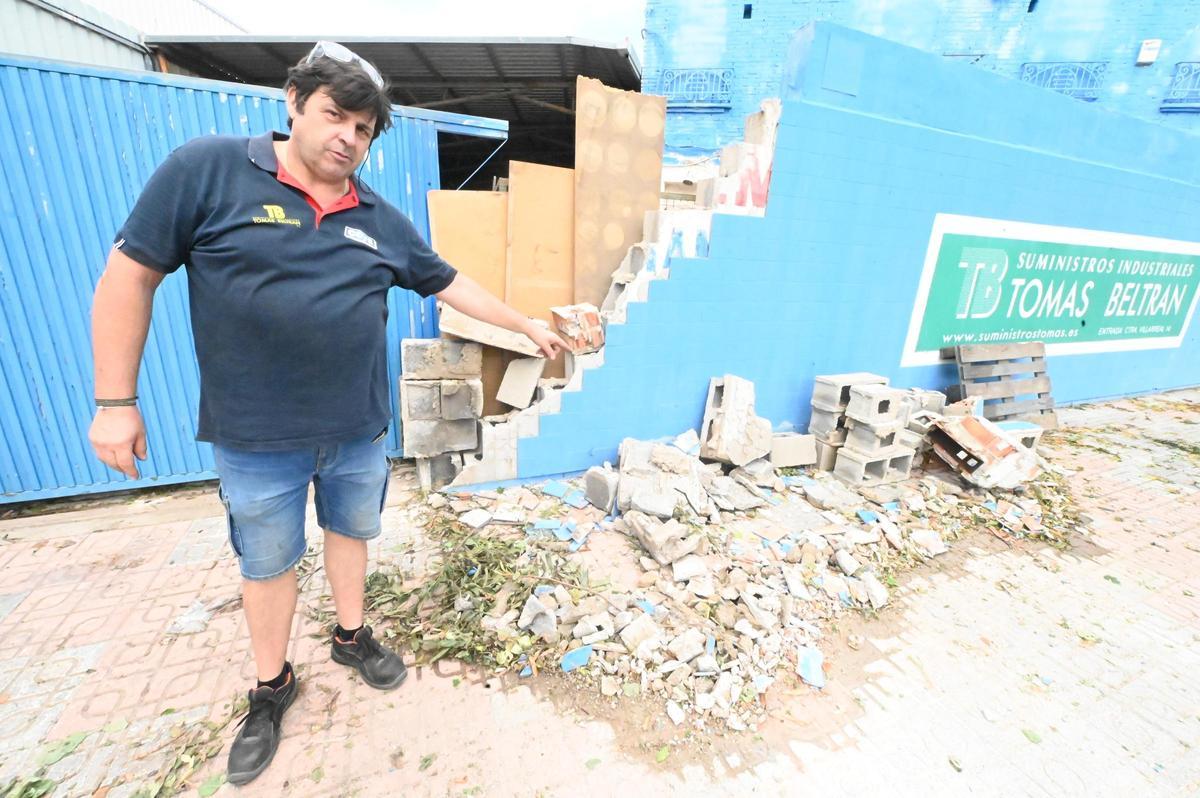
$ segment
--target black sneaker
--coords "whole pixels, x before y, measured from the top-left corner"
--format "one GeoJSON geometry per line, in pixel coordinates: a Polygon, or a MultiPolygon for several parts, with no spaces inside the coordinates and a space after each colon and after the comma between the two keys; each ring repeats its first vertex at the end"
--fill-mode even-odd
{"type": "Polygon", "coordinates": [[[347,643],[338,639],[335,631],[331,644],[331,656],[334,661],[357,669],[367,684],[378,689],[387,690],[399,687],[407,676],[406,668],[399,656],[376,641],[369,626],[363,626],[354,636],[353,641],[347,643]]]}
{"type": "Polygon", "coordinates": [[[250,710],[240,723],[241,727],[231,747],[228,759],[227,780],[233,785],[243,785],[253,780],[267,768],[276,752],[281,738],[281,723],[283,714],[292,703],[297,692],[297,682],[291,664],[286,663],[288,678],[284,685],[276,690],[266,686],[253,689],[249,692],[250,710]]]}

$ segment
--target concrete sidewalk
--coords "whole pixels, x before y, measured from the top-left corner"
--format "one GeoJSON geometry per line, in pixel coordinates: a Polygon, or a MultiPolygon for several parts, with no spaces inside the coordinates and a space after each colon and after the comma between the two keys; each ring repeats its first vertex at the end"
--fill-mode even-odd
{"type": "MultiPolygon", "coordinates": [[[[328,658],[327,639],[306,613],[296,619],[293,654],[302,686],[275,763],[244,795],[374,795],[818,795],[1200,795],[1200,464],[1200,392],[1194,391],[1060,411],[1066,429],[1049,437],[1049,459],[1078,473],[1069,479],[1078,504],[1092,521],[1092,534],[1064,553],[1029,541],[1008,545],[981,531],[956,542],[953,553],[903,577],[892,604],[875,620],[853,618],[830,630],[823,646],[831,665],[827,689],[778,689],[769,693],[771,721],[754,732],[689,741],[660,764],[653,753],[680,732],[633,701],[582,697],[554,674],[524,681],[490,678],[454,663],[416,670],[397,693],[378,694],[328,658]]],[[[219,783],[234,725],[210,730],[199,720],[229,721],[253,676],[223,512],[211,485],[144,496],[101,499],[64,512],[0,521],[0,783],[34,774],[42,761],[58,795],[124,797],[217,750],[190,782],[227,795],[239,790],[219,783]]],[[[410,469],[395,472],[381,539],[372,544],[372,561],[410,568],[424,507],[410,469]]],[[[303,566],[302,608],[331,608],[316,545],[303,566]]],[[[320,543],[310,509],[310,544],[320,543]]]]}

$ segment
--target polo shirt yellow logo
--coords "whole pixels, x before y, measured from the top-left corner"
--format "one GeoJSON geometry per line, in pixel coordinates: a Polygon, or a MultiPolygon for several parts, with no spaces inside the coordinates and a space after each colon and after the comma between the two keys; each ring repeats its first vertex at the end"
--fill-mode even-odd
{"type": "Polygon", "coordinates": [[[252,221],[256,224],[262,224],[266,223],[275,224],[286,224],[299,227],[302,224],[298,218],[288,218],[283,208],[277,205],[262,205],[267,215],[252,217],[252,221]]]}

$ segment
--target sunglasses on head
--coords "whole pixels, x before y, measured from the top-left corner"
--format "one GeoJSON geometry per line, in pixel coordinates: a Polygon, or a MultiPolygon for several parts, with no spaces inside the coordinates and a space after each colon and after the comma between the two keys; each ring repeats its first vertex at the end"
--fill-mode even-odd
{"type": "Polygon", "coordinates": [[[372,64],[341,44],[330,41],[319,41],[306,57],[303,63],[308,64],[324,56],[343,63],[353,63],[361,66],[376,86],[380,89],[384,89],[384,80],[378,71],[372,64]]]}

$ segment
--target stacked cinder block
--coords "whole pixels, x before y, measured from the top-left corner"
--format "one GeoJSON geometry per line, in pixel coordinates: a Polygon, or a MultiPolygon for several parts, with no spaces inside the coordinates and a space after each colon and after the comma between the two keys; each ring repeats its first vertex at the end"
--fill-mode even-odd
{"type": "Polygon", "coordinates": [[[861,385],[888,385],[888,377],[862,372],[815,376],[812,400],[812,413],[808,431],[816,437],[816,462],[818,469],[828,471],[833,470],[839,449],[846,443],[848,433],[845,412],[850,400],[850,392],[853,387],[861,385]]]}
{"type": "Polygon", "coordinates": [[[906,479],[910,472],[915,454],[915,449],[900,442],[906,427],[909,406],[906,402],[906,392],[880,384],[853,385],[849,390],[849,401],[845,411],[847,431],[845,444],[838,450],[834,470],[835,476],[852,485],[874,485],[906,479]]]}
{"type": "Polygon", "coordinates": [[[432,458],[448,453],[475,449],[479,440],[478,426],[483,404],[481,375],[483,350],[479,344],[437,339],[404,339],[401,351],[402,373],[400,385],[403,448],[406,456],[418,458],[432,458]]]}

